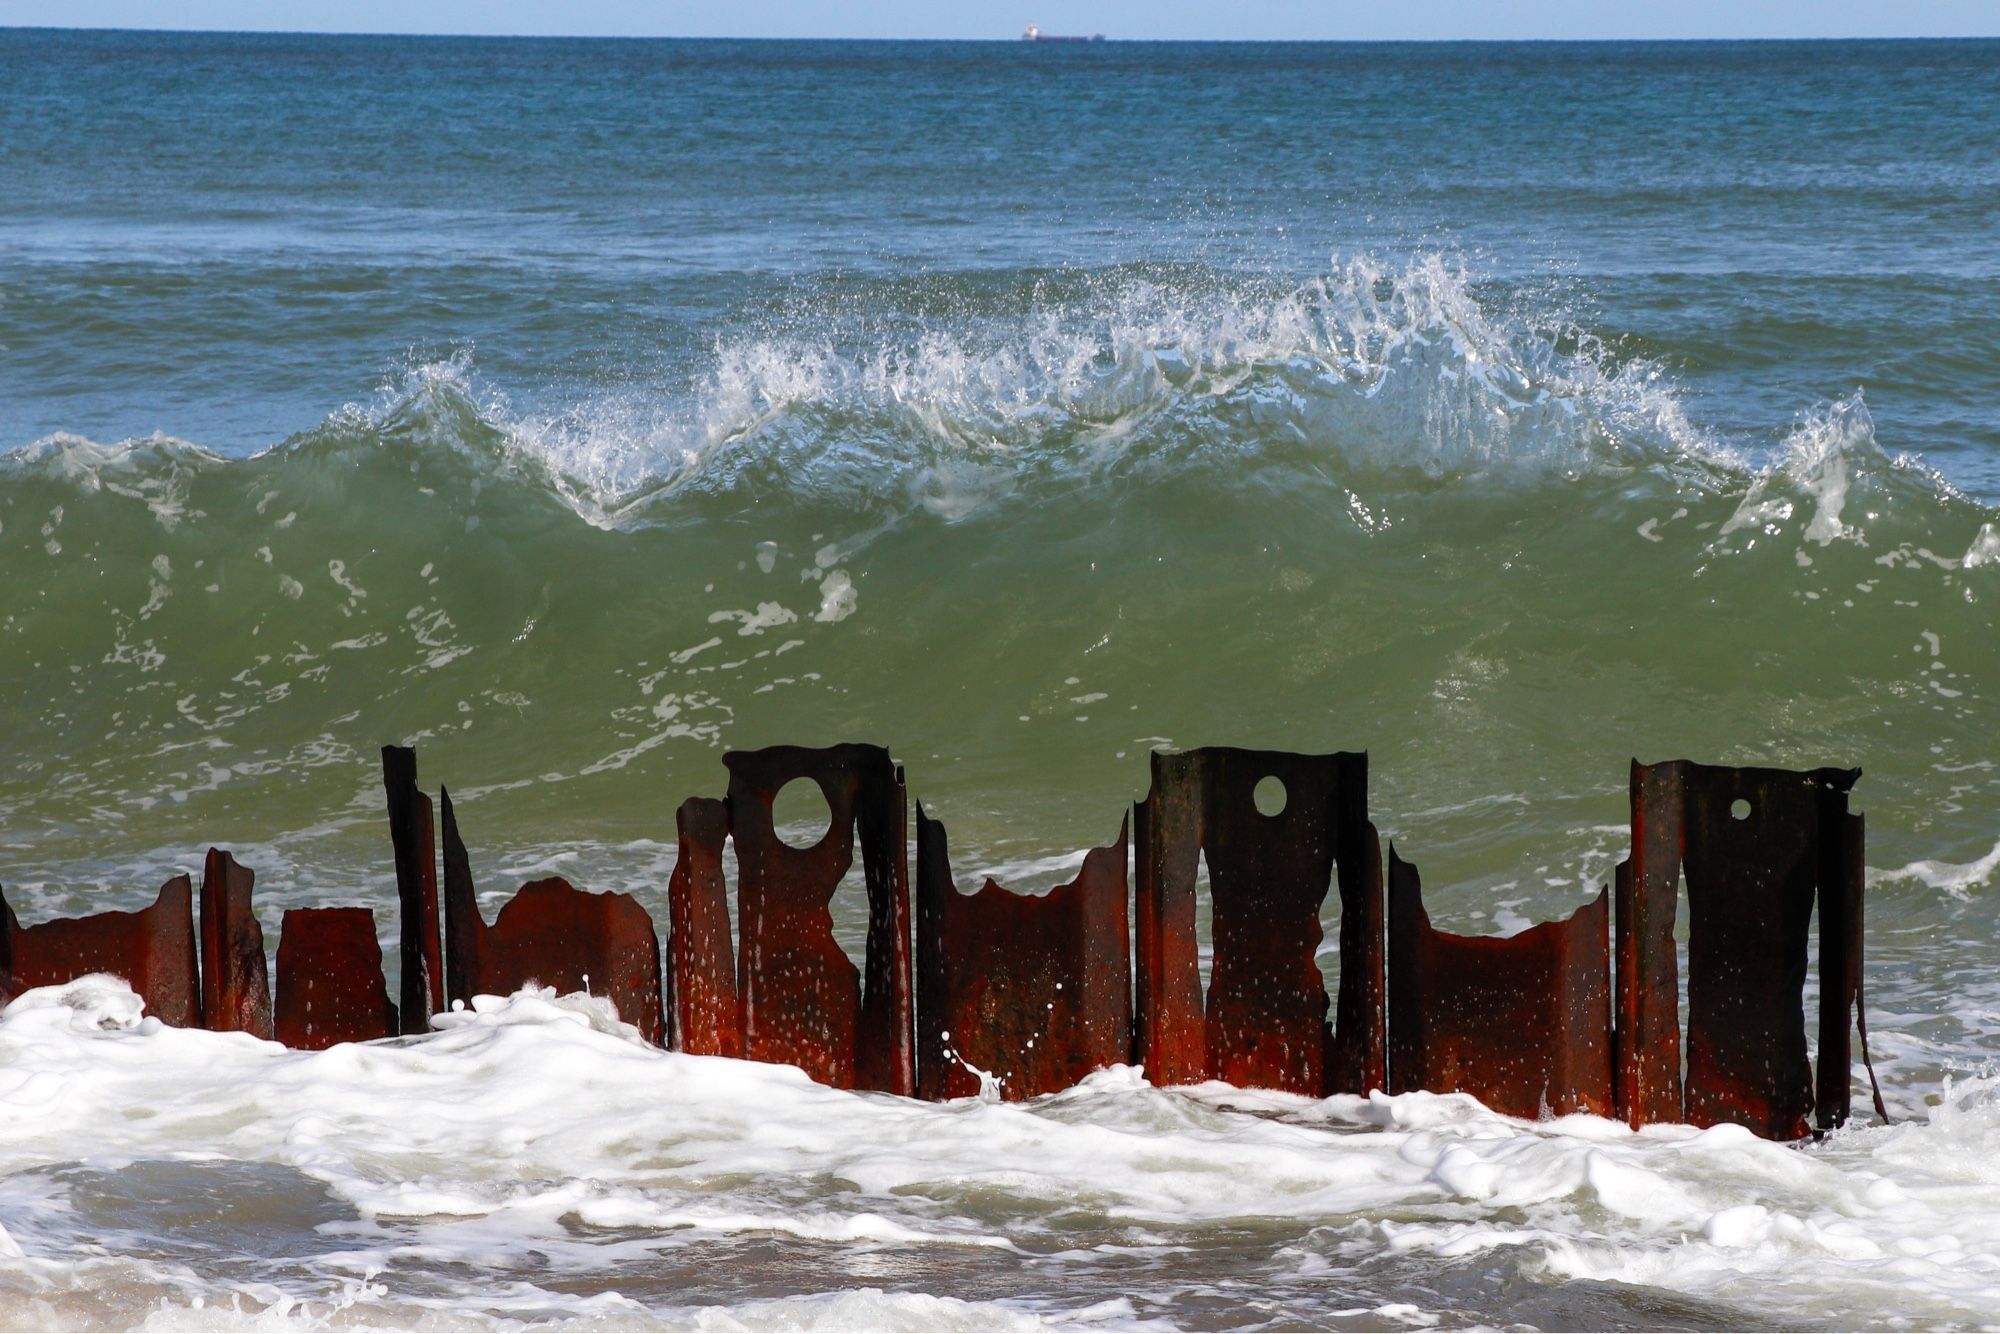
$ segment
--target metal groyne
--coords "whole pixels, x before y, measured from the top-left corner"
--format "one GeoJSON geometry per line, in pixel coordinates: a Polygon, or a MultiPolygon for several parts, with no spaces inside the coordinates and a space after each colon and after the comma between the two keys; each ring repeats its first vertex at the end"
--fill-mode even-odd
{"type": "Polygon", "coordinates": [[[1849,1119],[1853,1030],[1862,1032],[1864,820],[1847,806],[1860,770],[1725,768],[1678,760],[1630,767],[1631,853],[1599,896],[1567,917],[1506,937],[1454,936],[1430,925],[1417,868],[1383,846],[1367,809],[1367,756],[1213,748],[1152,755],[1150,792],[1069,882],[1044,895],[1017,894],[991,880],[969,895],[954,882],[944,825],[913,808],[903,770],[882,747],[849,744],[726,753],[727,792],[681,804],[665,932],[630,894],[585,892],[556,877],[529,882],[486,922],[451,797],[421,790],[413,749],[384,747],[383,775],[398,894],[400,996],[390,997],[372,906],[287,909],[270,975],[250,869],[211,847],[199,886],[177,874],[149,908],[22,926],[0,895],[0,999],[100,971],[124,978],[165,1024],[252,1033],[302,1050],[428,1031],[431,1014],[530,982],[607,997],[648,1042],[677,1051],[792,1064],[825,1084],[940,1100],[996,1089],[1011,1100],[1055,1092],[1110,1064],[1135,1063],[1159,1086],[1214,1080],[1316,1096],[1374,1090],[1468,1092],[1499,1112],[1528,1117],[1584,1112],[1644,1123],[1739,1124],[1770,1140],[1799,1140],[1849,1119]],[[811,848],[782,841],[772,814],[779,791],[802,780],[824,794],[831,824],[811,848]],[[859,855],[869,909],[865,956],[857,967],[834,938],[829,902],[859,855]],[[1317,959],[1328,895],[1337,899],[1339,974],[1330,996],[1317,959]],[[1206,867],[1212,914],[1212,976],[1203,988],[1197,934],[1197,883],[1206,867]],[[1803,991],[1817,955],[1818,1051],[1808,1053],[1803,991]],[[1676,924],[1685,905],[1685,1016],[1676,924]],[[734,851],[736,914],[731,917],[727,852],[734,851]],[[1275,779],[1282,804],[1259,798],[1275,779]]]}

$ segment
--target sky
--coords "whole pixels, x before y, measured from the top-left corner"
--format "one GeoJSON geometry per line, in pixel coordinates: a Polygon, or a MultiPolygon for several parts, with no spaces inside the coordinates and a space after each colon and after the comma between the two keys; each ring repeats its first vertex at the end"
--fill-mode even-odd
{"type": "Polygon", "coordinates": [[[1092,33],[1132,39],[1521,39],[2000,36],[2000,0],[1680,0],[1676,3],[1632,3],[1627,0],[1272,0],[1263,3],[1222,0],[1012,0],[1006,5],[940,4],[933,0],[624,0],[0,0],[0,26],[105,27],[289,31],[610,36],[709,36],[1010,39],[1031,21],[1047,32],[1092,33]]]}

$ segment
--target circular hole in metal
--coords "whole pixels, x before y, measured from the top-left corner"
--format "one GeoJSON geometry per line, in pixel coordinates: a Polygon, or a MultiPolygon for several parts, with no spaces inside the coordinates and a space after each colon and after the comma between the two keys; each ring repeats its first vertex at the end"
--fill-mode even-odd
{"type": "Polygon", "coordinates": [[[1274,775],[1268,775],[1257,783],[1253,791],[1253,801],[1258,812],[1267,817],[1274,817],[1282,813],[1287,805],[1288,795],[1284,782],[1274,775]]]}
{"type": "Polygon", "coordinates": [[[1731,803],[1730,812],[1733,818],[1739,821],[1747,819],[1750,815],[1752,810],[1750,802],[1746,799],[1738,798],[1731,803]]]}
{"type": "Polygon", "coordinates": [[[787,846],[799,850],[808,850],[817,846],[831,830],[832,814],[824,793],[817,781],[801,776],[785,784],[777,794],[772,807],[772,817],[777,838],[787,846]]]}

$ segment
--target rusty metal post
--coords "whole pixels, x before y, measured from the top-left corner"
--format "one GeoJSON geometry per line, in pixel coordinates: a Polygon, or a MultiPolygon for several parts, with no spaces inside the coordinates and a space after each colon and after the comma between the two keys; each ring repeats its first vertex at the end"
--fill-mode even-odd
{"type": "Polygon", "coordinates": [[[437,858],[431,799],[418,788],[415,749],[387,745],[382,749],[383,775],[394,854],[400,910],[401,999],[400,1014],[405,1033],[427,1033],[431,1015],[443,1010],[443,951],[439,933],[439,900],[437,858]]]}
{"type": "Polygon", "coordinates": [[[1152,781],[1148,797],[1134,806],[1133,823],[1136,835],[1134,1058],[1154,1085],[1171,1086],[1197,1083],[1207,1078],[1207,1045],[1197,937],[1196,884],[1200,869],[1201,831],[1197,753],[1174,754],[1154,752],[1151,759],[1152,781]]]}
{"type": "Polygon", "coordinates": [[[1416,868],[1401,859],[1392,843],[1389,851],[1387,877],[1387,1036],[1388,1092],[1398,1094],[1415,1091],[1452,1091],[1433,1087],[1429,1052],[1431,1044],[1432,1016],[1428,990],[1423,984],[1429,965],[1425,946],[1431,923],[1421,901],[1421,882],[1416,868]]]}
{"type": "Polygon", "coordinates": [[[726,754],[730,824],[739,866],[739,1000],[744,1054],[751,1059],[798,1065],[824,1084],[914,1095],[916,1087],[907,846],[907,795],[901,771],[880,747],[847,744],[821,749],[786,746],[726,754]],[[779,790],[796,778],[817,783],[833,816],[828,833],[811,849],[790,849],[776,835],[771,808],[779,790]],[[854,967],[834,938],[828,905],[851,864],[859,841],[869,902],[865,972],[854,967]]]}
{"type": "Polygon", "coordinates": [[[445,948],[445,999],[468,1004],[476,989],[473,942],[485,926],[476,906],[476,893],[469,866],[469,858],[456,823],[454,807],[447,788],[440,787],[440,807],[442,831],[442,913],[445,948]]]}
{"type": "Polygon", "coordinates": [[[283,916],[278,952],[274,1027],[276,1039],[289,1048],[320,1051],[340,1043],[366,1041],[398,1035],[398,1009],[388,997],[373,910],[363,907],[291,908],[283,916]]]}
{"type": "Polygon", "coordinates": [[[1211,1077],[1244,1086],[1274,1087],[1313,1095],[1384,1087],[1385,924],[1378,836],[1366,817],[1366,755],[1358,752],[1311,756],[1283,752],[1209,748],[1153,758],[1153,788],[1140,810],[1138,1054],[1156,1084],[1211,1077]],[[1341,901],[1341,970],[1335,1023],[1329,1023],[1327,994],[1315,953],[1323,937],[1319,913],[1337,870],[1341,901]],[[1204,1006],[1195,977],[1195,880],[1205,854],[1213,909],[1214,966],[1204,1006]],[[1266,777],[1278,778],[1287,796],[1281,811],[1266,817],[1254,805],[1253,790],[1266,777]]]}
{"type": "Polygon", "coordinates": [[[508,994],[530,981],[565,992],[588,991],[609,997],[622,1020],[635,1026],[648,1042],[664,1046],[666,1037],[659,946],[652,919],[630,894],[585,892],[556,877],[530,882],[502,907],[491,927],[480,916],[465,849],[447,791],[441,791],[445,851],[446,913],[453,1001],[469,1002],[474,994],[508,994]]]}
{"type": "Polygon", "coordinates": [[[1341,907],[1338,944],[1342,976],[1337,990],[1335,1024],[1329,1036],[1326,1088],[1328,1092],[1364,1092],[1388,1087],[1386,1030],[1387,1008],[1386,912],[1381,841],[1367,811],[1367,754],[1343,753],[1338,768],[1340,780],[1335,797],[1336,864],[1341,907]]]}
{"type": "Polygon", "coordinates": [[[898,764],[873,765],[864,773],[857,813],[870,915],[864,955],[864,981],[855,1059],[856,1087],[916,1096],[915,1009],[913,970],[913,931],[909,879],[909,803],[904,771],[898,764]]]}
{"type": "Polygon", "coordinates": [[[1270,756],[1251,757],[1210,750],[1205,763],[1203,836],[1212,901],[1213,963],[1206,1009],[1209,1074],[1232,1085],[1276,1087],[1315,1097],[1332,1090],[1325,1059],[1331,1043],[1329,1003],[1317,954],[1324,935],[1319,915],[1335,871],[1335,767],[1276,764],[1270,756]],[[1253,787],[1266,773],[1276,773],[1287,789],[1285,809],[1275,817],[1262,816],[1253,804],[1253,787]]]}
{"type": "Polygon", "coordinates": [[[722,858],[728,834],[728,807],[725,801],[699,797],[686,800],[676,813],[680,851],[669,884],[670,933],[668,947],[673,1036],[676,1049],[694,1054],[740,1057],[743,1053],[735,963],[722,858]]]}
{"type": "Polygon", "coordinates": [[[1620,886],[1620,1109],[1630,1122],[1683,1119],[1694,1125],[1741,1124],[1763,1137],[1786,1141],[1807,1135],[1816,1096],[1805,1036],[1802,996],[1812,915],[1819,908],[1824,983],[1820,1083],[1830,1101],[1821,1114],[1824,1125],[1837,1124],[1847,1114],[1847,1015],[1859,985],[1859,827],[1850,823],[1845,803],[1859,770],[1727,768],[1677,761],[1633,768],[1634,855],[1620,886]],[[1689,909],[1685,1081],[1676,1090],[1678,1026],[1673,1023],[1673,913],[1683,884],[1689,909]]]}
{"type": "Polygon", "coordinates": [[[154,904],[142,910],[57,919],[24,928],[0,894],[0,933],[6,940],[0,952],[0,1004],[33,987],[61,985],[92,972],[118,976],[145,1000],[148,1013],[175,1027],[200,1027],[202,1009],[191,881],[180,874],[165,882],[154,904]]]}
{"type": "Polygon", "coordinates": [[[1772,1140],[1806,1136],[1813,1099],[1802,1008],[1809,928],[1820,877],[1819,814],[1821,776],[1757,769],[1722,770],[1690,765],[1684,770],[1688,785],[1684,869],[1689,907],[1687,1121],[1698,1126],[1737,1122],[1772,1140]],[[1748,814],[1731,814],[1734,802],[1748,802],[1748,814]]]}
{"type": "Polygon", "coordinates": [[[1648,1123],[1680,1121],[1684,1116],[1677,949],[1674,934],[1681,868],[1681,834],[1684,818],[1679,762],[1645,767],[1634,759],[1630,776],[1632,852],[1616,871],[1615,951],[1617,964],[1616,1079],[1617,1113],[1633,1129],[1648,1123]]]}
{"type": "Polygon", "coordinates": [[[1603,893],[1564,920],[1542,923],[1514,937],[1464,937],[1436,931],[1423,905],[1418,872],[1391,849],[1389,860],[1389,1053],[1392,1091],[1468,1092],[1496,1111],[1527,1118],[1583,1112],[1605,1115],[1613,1110],[1608,893],[1603,893]]]}
{"type": "Polygon", "coordinates": [[[273,1011],[263,934],[251,903],[255,874],[222,849],[208,849],[199,897],[202,1010],[205,1027],[217,1031],[243,1031],[265,1039],[273,1038],[273,1011]]]}
{"type": "Polygon", "coordinates": [[[1131,1004],[1127,925],[1126,826],[1112,845],[1090,850],[1076,879],[1041,896],[1012,893],[990,878],[974,896],[960,894],[951,874],[945,829],[917,807],[917,950],[920,1095],[935,1101],[980,1093],[982,1070],[997,1080],[1001,1096],[1012,1101],[1060,1091],[1101,1068],[1127,1060],[1131,1041],[1131,1004]]]}
{"type": "Polygon", "coordinates": [[[1844,1125],[1851,1115],[1852,1029],[1861,993],[1863,954],[1863,901],[1865,886],[1865,817],[1845,812],[1845,792],[1840,792],[1837,805],[1828,797],[1821,821],[1839,832],[1837,838],[1822,837],[1823,853],[1831,852],[1821,868],[1819,907],[1820,973],[1819,1041],[1816,1080],[1816,1130],[1823,1133],[1844,1125]]]}

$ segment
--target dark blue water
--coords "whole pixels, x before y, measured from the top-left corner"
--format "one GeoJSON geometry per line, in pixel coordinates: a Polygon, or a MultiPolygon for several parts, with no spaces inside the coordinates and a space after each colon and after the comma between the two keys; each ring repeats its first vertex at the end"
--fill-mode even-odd
{"type": "Polygon", "coordinates": [[[1625,354],[1655,357],[1676,373],[1716,429],[1766,441],[1812,402],[1864,388],[1895,449],[1917,450],[1974,487],[1993,490],[2000,208],[2000,42],[1353,45],[1142,45],[486,40],[13,32],[0,35],[0,343],[0,431],[9,445],[65,430],[108,441],[159,430],[233,453],[265,448],[368,392],[408,351],[476,343],[482,369],[518,403],[558,406],[614,386],[672,395],[702,373],[713,340],[809,306],[853,300],[891,320],[1031,302],[1037,284],[1126,264],[1186,264],[1226,273],[1318,275],[1333,255],[1462,254],[1491,300],[1542,302],[1625,354]]]}

